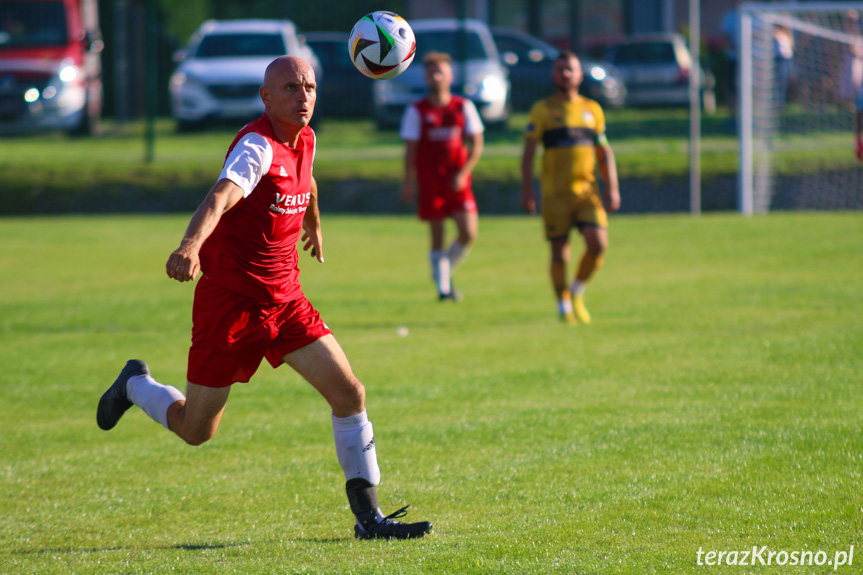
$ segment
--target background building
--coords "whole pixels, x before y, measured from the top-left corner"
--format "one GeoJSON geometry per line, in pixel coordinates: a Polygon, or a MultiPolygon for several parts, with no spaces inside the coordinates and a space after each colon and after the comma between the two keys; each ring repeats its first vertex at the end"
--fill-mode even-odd
{"type": "MultiPolygon", "coordinates": [[[[494,24],[515,27],[542,38],[560,47],[583,51],[596,51],[603,46],[625,35],[647,32],[683,31],[688,25],[689,0],[463,0],[443,0],[432,3],[421,0],[407,0],[407,11],[414,17],[451,17],[464,16],[477,18],[494,24]]],[[[701,4],[702,35],[712,43],[718,42],[721,35],[719,28],[723,13],[737,5],[737,0],[712,0],[701,4]]]]}

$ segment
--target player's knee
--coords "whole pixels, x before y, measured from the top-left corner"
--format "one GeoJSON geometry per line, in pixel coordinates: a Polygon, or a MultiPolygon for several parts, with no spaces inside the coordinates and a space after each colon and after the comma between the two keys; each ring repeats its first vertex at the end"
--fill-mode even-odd
{"type": "Polygon", "coordinates": [[[459,233],[458,242],[466,248],[470,248],[477,239],[478,232],[475,230],[464,230],[459,233]]]}
{"type": "Polygon", "coordinates": [[[199,446],[205,443],[214,437],[216,430],[199,430],[185,431],[178,434],[189,446],[199,446]]]}
{"type": "Polygon", "coordinates": [[[366,395],[364,386],[358,379],[354,378],[354,381],[351,387],[351,391],[349,395],[349,400],[352,405],[357,408],[364,408],[366,395]]]}
{"type": "Polygon", "coordinates": [[[607,250],[608,246],[606,242],[602,241],[595,241],[587,244],[586,249],[587,253],[594,258],[598,259],[603,257],[607,250]]]}
{"type": "Polygon", "coordinates": [[[328,400],[335,414],[346,414],[350,415],[362,411],[365,407],[365,389],[362,383],[353,376],[345,385],[340,386],[338,390],[329,397],[328,400]]]}

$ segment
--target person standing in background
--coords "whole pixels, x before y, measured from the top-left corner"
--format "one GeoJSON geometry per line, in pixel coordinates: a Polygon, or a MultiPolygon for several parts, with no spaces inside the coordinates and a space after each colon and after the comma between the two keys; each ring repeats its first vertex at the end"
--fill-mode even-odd
{"type": "Polygon", "coordinates": [[[484,127],[476,107],[470,100],[452,94],[453,73],[451,57],[446,53],[430,52],[423,59],[429,92],[426,97],[406,108],[401,124],[400,135],[406,144],[402,200],[409,204],[413,201],[419,188],[418,217],[430,224],[431,246],[429,257],[432,276],[440,301],[460,301],[461,295],[452,285],[452,273],[468,254],[478,234],[478,211],[472,188],[472,173],[482,153],[484,127]],[[445,218],[451,218],[457,226],[457,236],[445,251],[445,218]]]}
{"type": "Polygon", "coordinates": [[[582,96],[578,92],[583,76],[580,60],[573,52],[561,51],[551,70],[556,93],[534,104],[530,112],[522,159],[522,202],[524,209],[531,213],[536,213],[533,185],[533,167],[536,148],[541,143],[543,147],[541,188],[542,194],[542,215],[546,238],[550,243],[551,256],[550,273],[561,319],[570,323],[590,324],[591,318],[584,304],[584,293],[588,283],[602,264],[608,245],[608,220],[596,177],[597,168],[604,180],[606,205],[611,213],[620,207],[620,198],[615,159],[606,137],[604,113],[598,103],[582,96]],[[572,227],[578,228],[585,242],[585,248],[572,283],[567,287],[566,270],[570,255],[569,233],[572,227]]]}

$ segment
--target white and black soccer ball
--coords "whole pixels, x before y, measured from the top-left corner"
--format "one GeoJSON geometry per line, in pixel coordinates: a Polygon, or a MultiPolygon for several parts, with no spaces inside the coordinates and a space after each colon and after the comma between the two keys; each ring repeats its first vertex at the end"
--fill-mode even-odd
{"type": "Polygon", "coordinates": [[[349,36],[348,49],[351,60],[357,69],[364,75],[373,79],[389,79],[397,76],[406,70],[413,60],[416,50],[416,43],[414,33],[406,20],[397,14],[386,11],[377,11],[366,15],[355,24],[349,36]]]}

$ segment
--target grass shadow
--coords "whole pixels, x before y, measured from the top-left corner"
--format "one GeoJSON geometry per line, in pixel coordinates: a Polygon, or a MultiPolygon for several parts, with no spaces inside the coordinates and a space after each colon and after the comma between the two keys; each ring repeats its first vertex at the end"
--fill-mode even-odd
{"type": "Polygon", "coordinates": [[[240,543],[206,544],[184,544],[144,547],[101,547],[85,549],[65,548],[25,549],[12,550],[12,554],[19,555],[74,554],[85,554],[146,549],[153,550],[175,550],[198,551],[235,548],[241,547],[250,546],[251,542],[244,542],[240,543]]]}

